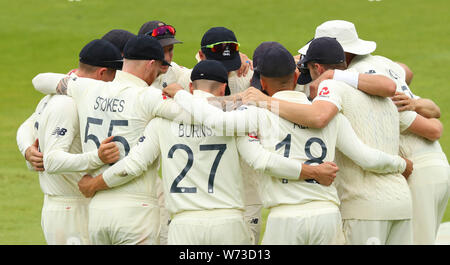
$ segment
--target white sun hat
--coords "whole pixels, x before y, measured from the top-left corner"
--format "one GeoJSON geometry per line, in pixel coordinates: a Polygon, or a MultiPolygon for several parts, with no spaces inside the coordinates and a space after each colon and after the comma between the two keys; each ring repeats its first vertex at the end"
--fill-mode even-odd
{"type": "MultiPolygon", "coordinates": [[[[359,38],[355,28],[354,24],[350,22],[341,20],[330,20],[332,21],[327,21],[317,27],[314,38],[325,37],[329,37],[336,38],[343,48],[345,52],[360,55],[364,55],[372,53],[376,48],[376,43],[373,41],[366,41],[359,38]]],[[[297,51],[300,53],[305,55],[309,46],[310,42],[297,51]]]]}

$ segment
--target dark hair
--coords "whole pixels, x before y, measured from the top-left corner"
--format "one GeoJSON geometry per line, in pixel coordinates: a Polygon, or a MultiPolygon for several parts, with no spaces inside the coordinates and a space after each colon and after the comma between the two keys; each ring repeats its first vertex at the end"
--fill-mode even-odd
{"type": "Polygon", "coordinates": [[[345,70],[347,69],[347,65],[345,61],[341,63],[335,64],[325,64],[314,61],[309,62],[311,63],[315,63],[319,64],[325,68],[325,70],[334,69],[345,70]]]}

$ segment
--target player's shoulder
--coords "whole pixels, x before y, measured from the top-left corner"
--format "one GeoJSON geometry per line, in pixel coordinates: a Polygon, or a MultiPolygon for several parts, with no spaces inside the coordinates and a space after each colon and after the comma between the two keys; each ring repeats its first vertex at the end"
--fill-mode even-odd
{"type": "Polygon", "coordinates": [[[325,93],[330,90],[345,90],[349,89],[353,90],[353,88],[344,82],[331,79],[329,79],[322,81],[319,85],[318,89],[318,93],[319,93],[323,91],[325,93]]]}
{"type": "Polygon", "coordinates": [[[64,95],[53,95],[47,104],[47,112],[50,112],[52,116],[53,115],[68,115],[72,114],[77,113],[77,107],[75,102],[71,97],[64,95]]]}
{"type": "Polygon", "coordinates": [[[66,109],[72,108],[76,108],[76,104],[72,97],[70,97],[66,95],[54,95],[49,99],[48,104],[49,106],[53,108],[68,108],[66,109]]]}

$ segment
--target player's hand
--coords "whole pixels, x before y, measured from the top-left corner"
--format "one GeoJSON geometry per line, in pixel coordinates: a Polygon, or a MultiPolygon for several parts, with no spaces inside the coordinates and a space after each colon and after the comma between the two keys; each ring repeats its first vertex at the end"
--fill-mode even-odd
{"type": "Polygon", "coordinates": [[[241,62],[241,66],[237,71],[238,78],[239,77],[244,76],[244,78],[247,74],[249,70],[249,69],[253,70],[253,63],[248,57],[246,54],[240,53],[241,62]]]}
{"type": "Polygon", "coordinates": [[[267,106],[270,101],[270,97],[261,92],[260,90],[254,87],[250,87],[242,93],[242,98],[243,104],[252,105],[256,105],[261,107],[263,106],[267,106]]]}
{"type": "Polygon", "coordinates": [[[111,136],[102,141],[102,142],[98,150],[98,155],[101,160],[104,164],[109,164],[117,162],[119,160],[120,156],[119,148],[117,146],[114,142],[111,142],[114,137],[115,136],[111,136]]]}
{"type": "Polygon", "coordinates": [[[315,167],[317,171],[316,176],[314,179],[321,184],[326,186],[330,186],[333,182],[336,177],[336,174],[339,169],[337,165],[335,163],[331,162],[325,162],[315,167]]]}
{"type": "Polygon", "coordinates": [[[405,93],[401,92],[396,92],[395,94],[391,99],[397,107],[399,112],[408,110],[411,111],[415,111],[416,109],[416,101],[407,96],[405,93]]]}
{"type": "Polygon", "coordinates": [[[37,138],[33,145],[32,145],[27,148],[25,154],[25,158],[32,166],[35,171],[44,171],[43,155],[38,149],[39,144],[39,140],[37,138]]]}
{"type": "Polygon", "coordinates": [[[168,96],[173,98],[178,91],[183,90],[184,90],[182,86],[176,83],[173,83],[163,88],[163,92],[168,96]]]}
{"type": "Polygon", "coordinates": [[[84,196],[88,198],[93,197],[96,192],[94,185],[94,179],[92,176],[88,175],[84,175],[78,183],[78,186],[80,191],[84,196]]]}
{"type": "Polygon", "coordinates": [[[332,79],[333,79],[334,74],[334,70],[328,70],[323,73],[316,79],[312,81],[309,85],[310,91],[310,96],[311,98],[315,98],[317,95],[318,88],[321,82],[325,80],[332,79]]]}
{"type": "Polygon", "coordinates": [[[412,161],[406,158],[401,157],[406,161],[406,166],[405,170],[402,174],[407,180],[412,173],[413,169],[413,165],[412,161]]]}

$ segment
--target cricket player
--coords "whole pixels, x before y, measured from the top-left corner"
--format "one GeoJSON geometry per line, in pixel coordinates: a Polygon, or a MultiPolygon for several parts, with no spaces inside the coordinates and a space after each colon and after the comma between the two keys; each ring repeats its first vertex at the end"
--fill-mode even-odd
{"type": "MultiPolygon", "coordinates": [[[[222,62],[228,73],[228,89],[225,94],[226,96],[231,95],[235,95],[247,89],[250,85],[250,81],[254,72],[250,69],[246,75],[241,75],[239,71],[243,65],[250,64],[249,60],[242,61],[242,55],[239,51],[239,44],[233,31],[224,27],[213,27],[204,33],[201,42],[201,47],[198,53],[198,57],[199,61],[208,60],[216,60],[222,62]]],[[[255,238],[255,243],[259,242],[262,218],[262,202],[257,190],[257,180],[258,176],[257,172],[241,159],[241,168],[244,179],[245,194],[244,198],[245,206],[245,214],[246,221],[250,228],[255,238]]]]}
{"type": "MultiPolygon", "coordinates": [[[[56,92],[69,95],[73,98],[77,105],[80,122],[80,130],[83,152],[89,152],[98,148],[100,142],[110,136],[114,136],[113,140],[119,147],[122,159],[138,141],[145,127],[151,119],[158,115],[168,118],[173,119],[179,115],[172,107],[178,105],[170,100],[164,101],[161,90],[149,87],[158,75],[162,64],[168,64],[164,59],[163,49],[157,40],[148,36],[140,35],[131,38],[127,43],[124,49],[124,61],[122,71],[118,71],[115,79],[111,82],[105,82],[82,78],[72,78],[59,74],[40,74],[33,79],[33,83],[36,89],[46,93],[56,92]]],[[[157,244],[160,231],[159,208],[156,196],[156,188],[155,184],[159,165],[158,160],[139,178],[119,187],[96,193],[90,204],[89,217],[89,235],[93,244],[157,244]]],[[[106,165],[91,174],[95,175],[101,173],[111,165],[106,165]]]]}
{"type": "MultiPolygon", "coordinates": [[[[251,244],[251,236],[244,221],[243,208],[243,182],[239,164],[239,156],[256,169],[277,176],[293,180],[314,178],[321,183],[323,174],[328,184],[337,169],[332,163],[326,163],[316,168],[272,153],[263,149],[257,141],[249,141],[250,137],[241,137],[227,136],[204,125],[193,125],[157,118],[152,120],[146,128],[142,142],[132,150],[127,157],[103,173],[102,177],[108,187],[113,187],[124,179],[136,177],[161,155],[164,190],[166,197],[167,207],[173,216],[169,228],[169,244],[251,244]],[[311,174],[312,170],[324,171],[316,176],[311,174]]],[[[224,95],[228,79],[228,72],[220,62],[212,60],[198,62],[191,73],[191,90],[196,98],[204,98],[224,95]]],[[[95,186],[89,188],[96,190],[95,186]]]]}
{"type": "MultiPolygon", "coordinates": [[[[433,119],[435,126],[427,126],[419,129],[419,131],[410,130],[403,132],[400,136],[400,154],[413,161],[415,170],[408,180],[413,202],[413,244],[433,244],[450,195],[450,171],[447,158],[438,141],[442,133],[442,126],[438,120],[433,119]],[[423,132],[427,133],[423,137],[419,135],[423,132]]],[[[390,78],[396,83],[396,94],[392,99],[397,106],[399,111],[412,110],[428,118],[440,118],[439,107],[430,100],[420,98],[412,93],[407,83],[407,77],[404,68],[409,69],[385,57],[371,54],[376,49],[376,42],[359,40],[354,24],[350,22],[338,20],[332,20],[319,25],[316,30],[316,37],[326,36],[336,38],[342,46],[346,55],[348,69],[355,71],[354,76],[358,73],[380,74],[390,78]]],[[[351,80],[353,75],[350,71],[345,78],[344,72],[336,71],[346,79],[351,80]]],[[[379,90],[365,92],[376,95],[379,90]]],[[[299,52],[304,52],[308,46],[304,46],[299,52]]]]}
{"type": "MultiPolygon", "coordinates": [[[[336,183],[341,201],[341,213],[344,220],[344,232],[348,244],[356,244],[377,243],[384,244],[411,244],[411,196],[405,179],[398,174],[383,174],[382,176],[365,171],[346,158],[341,153],[337,152],[336,161],[344,170],[339,171],[336,183]],[[359,183],[358,189],[354,188],[355,183],[359,183]]],[[[338,112],[342,112],[350,121],[358,136],[367,144],[378,149],[391,154],[398,154],[399,132],[407,129],[417,131],[418,128],[432,127],[437,125],[434,120],[429,120],[413,112],[402,112],[400,116],[390,99],[368,95],[347,85],[343,82],[332,80],[324,80],[320,85],[318,94],[311,105],[294,104],[280,100],[268,98],[256,89],[251,89],[245,99],[254,101],[267,100],[279,103],[277,110],[281,116],[294,122],[313,127],[319,127],[327,124],[338,112]]],[[[306,55],[301,62],[307,64],[313,80],[328,69],[345,69],[345,58],[342,46],[333,38],[324,37],[315,39],[311,42],[306,55]]]]}
{"type": "MultiPolygon", "coordinates": [[[[108,143],[113,138],[105,139],[98,150],[86,153],[81,152],[78,115],[75,103],[71,98],[63,95],[48,95],[41,100],[32,116],[23,123],[17,132],[17,142],[20,149],[35,141],[43,155],[42,168],[39,173],[40,185],[45,197],[42,211],[41,224],[47,243],[51,245],[72,244],[89,244],[88,225],[88,209],[89,199],[84,198],[78,189],[77,183],[87,171],[96,169],[108,163],[115,163],[119,158],[119,149],[112,143],[108,143]]],[[[122,68],[122,60],[119,50],[106,40],[94,40],[86,45],[79,54],[79,67],[72,76],[91,78],[106,81],[114,80],[116,69],[122,68]]]]}
{"type": "MultiPolygon", "coordinates": [[[[226,113],[219,110],[214,110],[211,106],[190,100],[187,94],[182,91],[173,91],[168,88],[164,90],[170,95],[175,94],[175,99],[184,109],[192,111],[195,119],[208,124],[215,124],[230,123],[245,124],[246,128],[254,129],[265,148],[273,152],[297,159],[307,164],[320,164],[334,159],[334,151],[336,147],[363,168],[379,173],[386,173],[390,172],[399,173],[405,171],[406,176],[410,174],[411,164],[407,170],[405,160],[395,155],[390,155],[368,147],[357,138],[348,121],[342,115],[338,115],[326,129],[313,129],[289,122],[268,111],[245,105],[245,110],[226,113]]],[[[279,180],[267,176],[259,181],[260,194],[266,207],[271,209],[263,242],[265,244],[332,244],[343,243],[341,217],[339,211],[339,200],[334,186],[325,187],[314,182],[279,180]]],[[[296,102],[308,103],[304,94],[288,90],[294,90],[298,78],[293,57],[281,44],[272,42],[267,42],[260,45],[255,51],[260,57],[257,62],[257,70],[261,75],[261,86],[269,94],[296,102]]]]}

